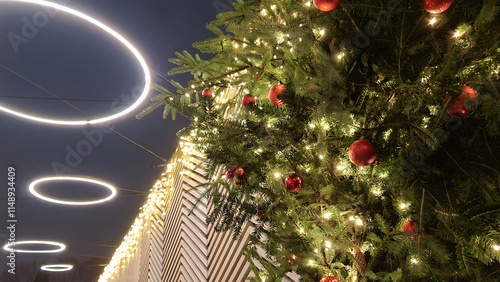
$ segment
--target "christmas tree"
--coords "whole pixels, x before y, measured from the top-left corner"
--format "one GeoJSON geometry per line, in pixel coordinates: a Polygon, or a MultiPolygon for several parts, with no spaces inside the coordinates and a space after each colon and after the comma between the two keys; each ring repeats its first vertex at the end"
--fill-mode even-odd
{"type": "Polygon", "coordinates": [[[454,0],[314,0],[241,0],[234,4],[235,10],[224,13],[207,26],[215,34],[215,38],[194,44],[201,52],[212,54],[206,60],[183,51],[170,61],[178,65],[170,74],[190,72],[194,78],[186,88],[174,81],[175,92],[159,86],[154,105],[141,113],[139,117],[163,105],[165,117],[179,113],[193,120],[191,125],[180,133],[196,145],[206,158],[208,186],[205,195],[216,205],[208,219],[220,230],[232,230],[236,238],[246,222],[256,220],[259,226],[253,234],[245,253],[251,263],[261,262],[264,268],[255,267],[255,281],[279,281],[289,271],[296,271],[304,281],[468,281],[500,281],[500,104],[499,83],[500,61],[498,5],[495,0],[474,1],[454,0]],[[266,256],[259,255],[257,248],[265,250],[266,256]]]}

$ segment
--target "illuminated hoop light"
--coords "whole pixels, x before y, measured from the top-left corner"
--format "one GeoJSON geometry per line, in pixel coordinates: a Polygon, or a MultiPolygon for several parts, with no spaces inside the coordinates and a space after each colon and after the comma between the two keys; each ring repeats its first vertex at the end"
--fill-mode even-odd
{"type": "Polygon", "coordinates": [[[69,176],[62,176],[58,177],[49,177],[38,179],[32,182],[29,186],[29,191],[35,196],[43,200],[59,204],[72,205],[91,205],[100,203],[108,201],[116,196],[117,193],[115,188],[110,184],[105,182],[90,178],[69,176]],[[101,199],[93,201],[72,201],[60,200],[48,197],[43,195],[39,193],[35,190],[35,186],[41,182],[56,181],[56,180],[71,181],[85,182],[100,185],[105,187],[109,189],[111,193],[108,197],[101,199]]]}
{"type": "Polygon", "coordinates": [[[10,252],[29,253],[54,253],[61,252],[66,249],[66,245],[62,243],[58,242],[46,241],[40,241],[37,240],[33,241],[17,241],[13,243],[9,243],[4,246],[3,249],[10,252]],[[58,249],[48,250],[38,250],[20,249],[15,246],[21,245],[25,245],[26,244],[37,244],[53,246],[58,247],[58,249]]]}
{"type": "Polygon", "coordinates": [[[149,69],[144,59],[137,49],[128,41],[122,36],[112,29],[104,24],[89,16],[73,9],[51,2],[40,0],[0,0],[0,2],[23,2],[36,4],[56,9],[56,10],[65,12],[91,23],[108,33],[119,41],[132,52],[141,66],[144,72],[145,82],[144,88],[139,98],[129,107],[115,114],[91,120],[61,120],[41,118],[41,117],[31,115],[0,106],[0,111],[2,111],[19,117],[45,123],[63,125],[79,125],[103,123],[123,116],[129,113],[138,107],[146,98],[150,89],[151,79],[149,69]]]}
{"type": "Polygon", "coordinates": [[[45,271],[56,272],[63,272],[71,270],[73,267],[73,265],[65,264],[53,264],[51,265],[43,265],[41,266],[41,270],[45,271]]]}

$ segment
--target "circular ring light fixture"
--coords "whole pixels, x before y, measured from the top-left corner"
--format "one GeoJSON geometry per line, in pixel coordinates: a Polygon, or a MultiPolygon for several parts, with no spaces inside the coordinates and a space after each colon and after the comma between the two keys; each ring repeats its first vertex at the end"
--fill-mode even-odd
{"type": "Polygon", "coordinates": [[[38,0],[0,0],[0,2],[22,2],[35,4],[52,8],[67,13],[91,23],[104,31],[124,45],[127,49],[131,51],[143,69],[145,81],[145,85],[141,94],[137,100],[129,107],[117,113],[107,116],[95,119],[87,120],[70,120],[48,119],[13,110],[6,107],[0,106],[0,111],[8,113],[23,118],[44,123],[63,125],[79,125],[103,123],[123,116],[129,113],[138,107],[146,98],[150,90],[151,78],[149,70],[144,58],[132,44],[121,35],[109,27],[95,19],[85,14],[80,12],[53,2],[38,0]]]}
{"type": "Polygon", "coordinates": [[[61,252],[66,249],[66,245],[60,242],[44,241],[32,240],[34,241],[17,241],[13,243],[9,243],[4,246],[3,249],[10,252],[29,253],[54,253],[61,252]],[[42,250],[35,250],[23,249],[16,247],[20,245],[24,245],[26,244],[36,244],[54,246],[58,248],[56,249],[42,250]]]}
{"type": "Polygon", "coordinates": [[[29,185],[29,191],[35,196],[43,200],[59,204],[72,205],[89,205],[96,204],[108,201],[116,196],[117,192],[115,188],[111,184],[98,180],[91,178],[86,177],[66,176],[57,176],[55,177],[51,177],[41,178],[34,181],[29,185]],[[105,198],[100,199],[92,201],[73,201],[61,200],[53,198],[43,195],[39,193],[35,190],[36,185],[43,182],[56,181],[70,181],[83,182],[100,185],[108,188],[111,192],[111,194],[105,198]]]}
{"type": "Polygon", "coordinates": [[[65,264],[52,264],[50,265],[43,265],[41,266],[41,270],[45,271],[56,272],[62,272],[71,270],[73,267],[73,265],[65,264]]]}

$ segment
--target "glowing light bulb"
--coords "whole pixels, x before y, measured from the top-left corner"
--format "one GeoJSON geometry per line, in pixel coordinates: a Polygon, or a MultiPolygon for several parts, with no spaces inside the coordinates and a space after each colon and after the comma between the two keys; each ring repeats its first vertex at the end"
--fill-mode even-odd
{"type": "Polygon", "coordinates": [[[500,246],[499,245],[495,245],[494,244],[493,249],[496,251],[500,250],[500,246]]]}
{"type": "Polygon", "coordinates": [[[331,248],[331,243],[328,241],[325,242],[325,247],[327,248],[331,248]]]}
{"type": "Polygon", "coordinates": [[[305,5],[308,7],[312,6],[311,5],[311,1],[308,1],[308,3],[307,1],[305,5]]]}
{"type": "Polygon", "coordinates": [[[277,9],[276,8],[276,5],[273,4],[270,8],[273,10],[277,9]]]}
{"type": "Polygon", "coordinates": [[[327,212],[326,213],[325,212],[323,216],[325,219],[329,219],[331,217],[331,213],[327,212]]]}
{"type": "Polygon", "coordinates": [[[435,18],[433,18],[428,22],[432,25],[434,25],[437,21],[438,20],[434,17],[435,18]]]}

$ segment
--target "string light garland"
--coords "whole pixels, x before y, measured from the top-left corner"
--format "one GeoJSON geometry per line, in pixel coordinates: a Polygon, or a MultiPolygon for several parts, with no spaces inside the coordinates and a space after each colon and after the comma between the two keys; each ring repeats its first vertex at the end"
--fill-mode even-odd
{"type": "Polygon", "coordinates": [[[145,60],[138,50],[126,39],[121,35],[106,25],[95,19],[83,13],[59,4],[47,1],[37,0],[0,0],[0,3],[5,2],[18,2],[35,4],[55,9],[55,10],[64,12],[86,21],[96,26],[104,31],[124,45],[127,49],[131,51],[143,69],[145,84],[140,96],[134,103],[127,108],[117,113],[96,119],[84,120],[73,120],[51,119],[41,117],[28,114],[24,112],[16,111],[4,106],[0,106],[0,111],[2,111],[22,118],[39,122],[60,125],[68,125],[73,126],[77,125],[94,124],[102,123],[116,119],[129,113],[138,107],[146,98],[150,90],[151,78],[149,70],[145,60]]]}
{"type": "Polygon", "coordinates": [[[3,248],[5,251],[23,253],[55,253],[64,251],[66,249],[66,245],[62,243],[58,242],[50,241],[30,240],[32,241],[18,241],[11,243],[6,244],[3,248]],[[35,244],[53,246],[57,247],[57,249],[42,250],[38,250],[34,249],[33,250],[27,249],[21,249],[16,246],[22,245],[26,245],[27,244],[35,244]]]}
{"type": "Polygon", "coordinates": [[[73,269],[73,265],[65,264],[53,264],[51,265],[43,265],[41,266],[41,270],[51,272],[64,272],[73,269]]]}
{"type": "MultiPolygon", "coordinates": [[[[174,178],[177,174],[181,177],[191,175],[191,170],[196,168],[194,161],[193,155],[202,157],[204,155],[195,149],[195,144],[190,141],[190,137],[181,137],[179,144],[180,156],[172,158],[166,166],[166,170],[161,174],[160,178],[155,184],[151,190],[146,203],[140,208],[140,212],[120,245],[116,250],[113,256],[101,275],[98,282],[104,282],[113,280],[120,269],[135,255],[135,251],[139,245],[139,241],[144,231],[151,223],[153,219],[153,215],[161,212],[157,207],[164,206],[170,201],[175,191],[174,186],[174,178]]],[[[167,215],[163,211],[162,216],[167,215]]]]}
{"type": "Polygon", "coordinates": [[[55,177],[47,177],[38,179],[32,182],[29,186],[29,191],[35,196],[43,200],[58,204],[71,205],[90,205],[102,203],[110,200],[116,196],[117,192],[115,188],[110,184],[103,181],[87,177],[67,176],[59,176],[55,177]],[[69,181],[82,182],[100,185],[108,188],[111,192],[111,194],[105,198],[100,199],[92,201],[76,201],[60,200],[43,195],[36,191],[35,188],[37,184],[51,181],[69,181]]]}

